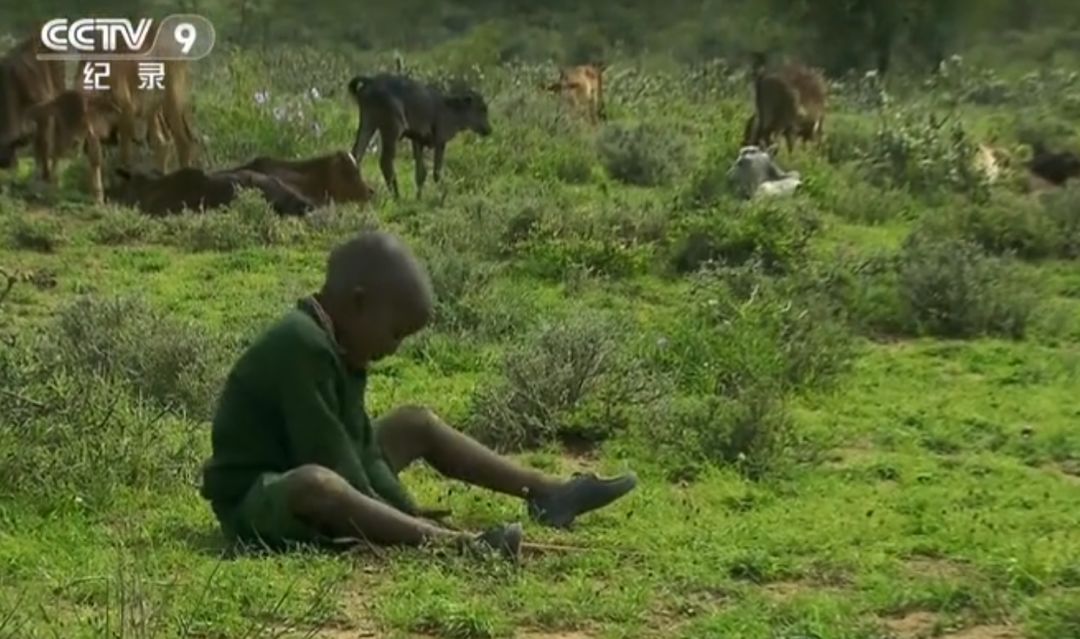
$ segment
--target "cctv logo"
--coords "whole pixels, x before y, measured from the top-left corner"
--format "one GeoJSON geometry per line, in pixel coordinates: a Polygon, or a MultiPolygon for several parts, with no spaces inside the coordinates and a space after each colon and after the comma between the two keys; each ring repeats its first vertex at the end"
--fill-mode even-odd
{"type": "Polygon", "coordinates": [[[91,53],[108,53],[116,51],[121,37],[126,44],[125,51],[141,51],[150,32],[152,19],[139,19],[137,28],[129,19],[81,19],[70,22],[63,17],[48,21],[41,29],[41,42],[52,51],[63,54],[79,51],[91,53]]]}

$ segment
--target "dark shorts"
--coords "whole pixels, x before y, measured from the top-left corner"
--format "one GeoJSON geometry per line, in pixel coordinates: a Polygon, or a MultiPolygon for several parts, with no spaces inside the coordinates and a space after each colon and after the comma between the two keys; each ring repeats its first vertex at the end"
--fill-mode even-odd
{"type": "Polygon", "coordinates": [[[291,513],[288,502],[286,491],[288,473],[267,473],[259,476],[238,504],[228,508],[215,507],[214,511],[227,541],[264,545],[275,548],[293,544],[309,544],[328,540],[291,513]]]}
{"type": "MultiPolygon", "coordinates": [[[[297,544],[321,544],[331,542],[330,538],[322,534],[295,516],[289,507],[286,488],[287,480],[292,470],[284,473],[268,472],[261,474],[248,490],[238,504],[227,507],[214,506],[213,510],[229,543],[239,542],[276,548],[297,544]]],[[[389,425],[384,420],[373,420],[373,427],[377,439],[382,443],[385,426],[389,425]]],[[[393,468],[399,451],[385,450],[393,468]]]]}

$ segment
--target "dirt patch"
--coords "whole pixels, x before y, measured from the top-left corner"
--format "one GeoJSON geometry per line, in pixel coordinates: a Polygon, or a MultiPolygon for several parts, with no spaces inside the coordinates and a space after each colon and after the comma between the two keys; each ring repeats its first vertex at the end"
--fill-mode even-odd
{"type": "Polygon", "coordinates": [[[804,594],[819,593],[838,594],[842,589],[836,586],[814,581],[789,580],[773,582],[761,585],[761,589],[768,598],[779,601],[786,601],[804,594]]]}
{"type": "Polygon", "coordinates": [[[284,639],[361,639],[372,638],[382,636],[378,632],[372,629],[367,629],[332,627],[326,627],[312,633],[312,630],[294,629],[285,632],[281,629],[271,631],[270,635],[284,639]]]}
{"type": "Polygon", "coordinates": [[[671,636],[680,628],[694,619],[703,615],[714,614],[729,604],[733,595],[728,591],[721,589],[702,589],[666,596],[652,602],[647,626],[661,636],[671,636]]]}
{"type": "Polygon", "coordinates": [[[883,623],[892,637],[899,639],[929,639],[935,629],[939,619],[937,614],[925,611],[913,611],[901,617],[885,619],[883,623]]]}
{"type": "Polygon", "coordinates": [[[828,468],[839,469],[844,469],[868,465],[880,457],[881,451],[868,442],[858,442],[853,445],[835,448],[825,453],[823,465],[828,468]]]}
{"type": "Polygon", "coordinates": [[[1080,460],[1068,460],[1060,463],[1057,467],[1057,471],[1068,480],[1073,483],[1080,483],[1080,460]]]}
{"type": "Polygon", "coordinates": [[[973,626],[961,630],[946,631],[942,634],[936,634],[942,631],[939,625],[940,618],[938,614],[926,611],[913,611],[901,617],[881,620],[888,631],[890,639],[1024,639],[1023,635],[1016,629],[1010,626],[990,624],[973,626]]]}
{"type": "Polygon", "coordinates": [[[1023,639],[1023,634],[1016,629],[1010,626],[998,625],[979,625],[962,630],[957,632],[944,635],[941,639],[1023,639]]]}
{"type": "Polygon", "coordinates": [[[526,631],[515,634],[515,639],[595,639],[594,635],[588,634],[578,631],[526,631]]]}
{"type": "Polygon", "coordinates": [[[915,557],[905,561],[904,570],[910,577],[929,578],[949,580],[971,577],[971,567],[963,563],[948,559],[941,558],[915,557]]]}

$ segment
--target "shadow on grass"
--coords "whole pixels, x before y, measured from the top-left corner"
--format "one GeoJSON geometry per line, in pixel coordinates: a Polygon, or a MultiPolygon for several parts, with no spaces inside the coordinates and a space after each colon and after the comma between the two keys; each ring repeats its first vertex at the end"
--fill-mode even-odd
{"type": "Polygon", "coordinates": [[[346,554],[370,554],[377,555],[379,550],[361,540],[346,539],[342,540],[322,539],[312,542],[273,542],[266,540],[228,540],[217,526],[191,526],[175,529],[174,538],[198,554],[224,560],[262,557],[283,554],[320,554],[332,556],[346,554]]]}

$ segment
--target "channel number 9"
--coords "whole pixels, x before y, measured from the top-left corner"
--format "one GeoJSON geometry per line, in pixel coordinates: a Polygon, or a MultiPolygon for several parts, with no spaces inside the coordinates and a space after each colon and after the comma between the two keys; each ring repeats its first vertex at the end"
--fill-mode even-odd
{"type": "Polygon", "coordinates": [[[159,44],[157,55],[166,59],[195,60],[206,56],[213,47],[215,36],[214,29],[211,23],[201,16],[190,14],[183,15],[172,15],[164,19],[161,24],[160,31],[162,40],[159,44]]]}
{"type": "Polygon", "coordinates": [[[180,53],[185,57],[189,56],[198,40],[198,33],[195,25],[189,22],[183,22],[176,24],[173,33],[173,37],[176,43],[180,45],[180,53]]]}

